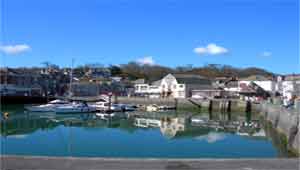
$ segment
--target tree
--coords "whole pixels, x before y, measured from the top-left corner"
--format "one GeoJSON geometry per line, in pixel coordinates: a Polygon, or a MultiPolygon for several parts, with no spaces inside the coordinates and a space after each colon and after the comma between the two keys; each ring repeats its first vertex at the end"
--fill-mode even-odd
{"type": "Polygon", "coordinates": [[[119,76],[123,74],[121,73],[123,73],[121,68],[118,66],[114,65],[110,65],[109,68],[110,71],[112,76],[119,76]]]}

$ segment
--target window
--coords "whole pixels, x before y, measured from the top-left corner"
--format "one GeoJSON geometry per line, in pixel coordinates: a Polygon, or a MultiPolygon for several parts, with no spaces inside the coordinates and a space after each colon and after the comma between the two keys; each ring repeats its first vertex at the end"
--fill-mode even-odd
{"type": "Polygon", "coordinates": [[[176,85],[173,85],[173,89],[176,89],[176,85]]]}
{"type": "Polygon", "coordinates": [[[185,86],[181,84],[180,86],[179,84],[179,88],[183,88],[185,86]]]}
{"type": "Polygon", "coordinates": [[[141,86],[141,90],[147,90],[147,86],[141,86]]]}

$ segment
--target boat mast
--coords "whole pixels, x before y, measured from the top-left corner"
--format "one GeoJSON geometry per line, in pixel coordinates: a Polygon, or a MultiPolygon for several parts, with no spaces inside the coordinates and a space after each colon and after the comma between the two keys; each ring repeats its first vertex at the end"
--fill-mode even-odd
{"type": "Polygon", "coordinates": [[[72,97],[73,96],[72,91],[73,76],[73,72],[74,62],[75,62],[74,58],[72,58],[72,62],[70,76],[70,83],[69,87],[70,85],[69,90],[69,97],[72,97]]]}

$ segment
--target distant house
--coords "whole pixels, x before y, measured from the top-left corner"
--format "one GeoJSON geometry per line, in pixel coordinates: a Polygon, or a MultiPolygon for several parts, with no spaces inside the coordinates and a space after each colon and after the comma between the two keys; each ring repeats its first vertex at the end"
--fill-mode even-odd
{"type": "Polygon", "coordinates": [[[135,94],[141,96],[143,96],[148,95],[149,91],[149,84],[135,84],[134,88],[135,90],[135,94]]]}
{"type": "Polygon", "coordinates": [[[43,87],[42,89],[43,77],[39,74],[34,73],[36,72],[27,72],[19,71],[7,68],[2,68],[0,71],[0,91],[1,95],[8,95],[29,96],[38,96],[43,95],[43,87]]]}
{"type": "Polygon", "coordinates": [[[231,97],[239,96],[239,84],[236,77],[217,77],[214,82],[213,86],[217,89],[223,90],[221,96],[224,97],[224,96],[231,97]]]}
{"type": "Polygon", "coordinates": [[[132,82],[134,85],[134,91],[135,95],[142,96],[148,95],[149,93],[149,84],[147,84],[145,83],[145,79],[138,79],[132,82]]]}
{"type": "Polygon", "coordinates": [[[293,75],[279,76],[277,80],[277,81],[276,91],[278,92],[284,97],[288,99],[292,98],[293,95],[300,96],[300,75],[296,74],[293,75]]]}
{"type": "Polygon", "coordinates": [[[86,76],[92,79],[106,79],[110,78],[111,74],[110,70],[106,68],[90,68],[88,72],[85,73],[85,77],[86,76]]]}
{"type": "Polygon", "coordinates": [[[71,92],[72,96],[97,96],[101,93],[99,92],[100,90],[100,85],[98,83],[82,82],[75,82],[77,83],[72,83],[71,88],[71,92]]]}
{"type": "Polygon", "coordinates": [[[246,78],[239,79],[238,83],[239,89],[239,91],[243,91],[243,88],[246,86],[250,86],[254,83],[260,87],[264,90],[268,92],[275,92],[276,82],[271,79],[273,78],[269,78],[262,76],[258,75],[254,75],[246,78]]]}
{"type": "Polygon", "coordinates": [[[145,84],[145,82],[146,84],[145,79],[138,79],[134,81],[131,82],[134,84],[145,84]]]}
{"type": "Polygon", "coordinates": [[[142,94],[140,93],[146,94],[150,97],[163,97],[182,98],[191,97],[193,92],[193,91],[197,90],[199,91],[204,90],[204,91],[212,89],[212,85],[210,80],[204,77],[198,75],[186,74],[168,74],[160,80],[153,82],[150,84],[142,83],[144,84],[137,84],[135,85],[136,89],[134,92],[142,94]]]}
{"type": "Polygon", "coordinates": [[[153,82],[149,85],[148,89],[149,97],[152,98],[157,98],[162,97],[162,92],[163,92],[161,84],[162,80],[158,80],[153,82]]]}
{"type": "Polygon", "coordinates": [[[111,77],[112,82],[121,82],[122,81],[122,77],[111,77]]]}

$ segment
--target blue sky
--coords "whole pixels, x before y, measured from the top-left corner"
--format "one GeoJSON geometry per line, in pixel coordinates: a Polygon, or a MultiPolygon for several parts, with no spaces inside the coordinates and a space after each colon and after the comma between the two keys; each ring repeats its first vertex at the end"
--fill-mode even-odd
{"type": "Polygon", "coordinates": [[[126,63],[130,61],[138,61],[142,63],[159,64],[173,67],[190,64],[194,66],[201,66],[207,64],[227,64],[239,67],[257,66],[278,73],[300,73],[299,56],[299,0],[41,0],[1,0],[2,4],[1,9],[1,57],[2,65],[14,67],[21,66],[40,66],[44,60],[62,66],[70,66],[73,57],[78,65],[87,63],[118,64],[126,63]]]}

